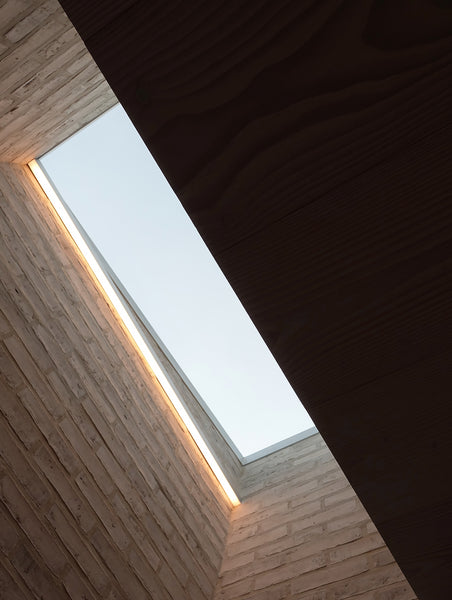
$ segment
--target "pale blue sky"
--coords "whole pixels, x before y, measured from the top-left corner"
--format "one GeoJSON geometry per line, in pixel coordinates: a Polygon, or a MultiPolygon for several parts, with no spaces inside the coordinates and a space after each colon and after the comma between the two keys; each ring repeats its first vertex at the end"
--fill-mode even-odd
{"type": "Polygon", "coordinates": [[[42,163],[63,197],[200,394],[219,420],[240,451],[245,456],[311,427],[312,422],[191,222],[186,213],[122,108],[117,106],[41,159],[42,163]]]}

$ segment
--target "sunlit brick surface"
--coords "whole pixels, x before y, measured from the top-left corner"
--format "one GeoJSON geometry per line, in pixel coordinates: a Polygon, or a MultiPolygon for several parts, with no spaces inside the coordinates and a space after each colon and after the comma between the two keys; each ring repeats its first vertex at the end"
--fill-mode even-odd
{"type": "Polygon", "coordinates": [[[233,511],[223,564],[215,598],[219,600],[276,600],[290,598],[301,600],[335,600],[352,598],[356,600],[415,600],[415,596],[389,551],[321,437],[317,434],[245,467],[242,491],[246,497],[241,505],[233,511]]]}
{"type": "Polygon", "coordinates": [[[0,162],[17,162],[26,163],[49,150],[116,103],[116,98],[97,67],[80,38],[56,0],[0,0],[0,162]]]}
{"type": "Polygon", "coordinates": [[[100,295],[75,249],[31,179],[27,168],[4,165],[0,167],[1,284],[0,289],[0,386],[1,404],[0,427],[0,494],[1,504],[0,547],[2,551],[0,586],[0,598],[112,598],[145,599],[211,598],[221,564],[230,511],[230,505],[188,434],[168,406],[160,389],[135,350],[106,301],[100,295]]]}

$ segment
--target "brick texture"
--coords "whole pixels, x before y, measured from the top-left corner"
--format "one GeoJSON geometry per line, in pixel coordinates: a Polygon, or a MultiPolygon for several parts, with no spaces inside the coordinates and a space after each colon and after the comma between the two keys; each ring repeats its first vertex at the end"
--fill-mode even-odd
{"type": "Polygon", "coordinates": [[[276,600],[290,598],[301,600],[344,600],[349,598],[364,600],[415,600],[416,597],[339,467],[318,433],[317,434],[245,466],[242,481],[243,504],[233,510],[226,548],[214,600],[276,600]]]}
{"type": "Polygon", "coordinates": [[[57,0],[2,0],[0,4],[0,161],[25,163],[49,150],[115,104],[117,100],[57,0]]]}
{"type": "MultiPolygon", "coordinates": [[[[56,219],[25,166],[0,165],[1,299],[0,385],[1,401],[0,424],[0,549],[2,553],[0,577],[0,598],[172,599],[212,597],[222,559],[231,507],[184,427],[169,406],[160,387],[139,356],[106,300],[102,297],[67,234],[56,219]]],[[[9,35],[14,40],[46,14],[41,13],[9,35]]]]}
{"type": "Polygon", "coordinates": [[[241,467],[236,473],[243,504],[232,510],[221,489],[113,312],[94,283],[83,261],[25,167],[0,165],[1,282],[0,287],[0,553],[0,598],[5,598],[205,600],[273,600],[292,598],[299,600],[415,600],[415,595],[319,434],[241,467]]]}

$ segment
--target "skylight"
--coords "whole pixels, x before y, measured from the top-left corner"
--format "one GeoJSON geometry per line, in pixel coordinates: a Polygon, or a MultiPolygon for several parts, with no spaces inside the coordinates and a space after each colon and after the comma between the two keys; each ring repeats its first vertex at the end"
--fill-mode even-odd
{"type": "Polygon", "coordinates": [[[172,190],[122,108],[118,106],[43,157],[41,161],[59,192],[185,373],[241,453],[246,456],[312,427],[312,422],[172,190]]]}

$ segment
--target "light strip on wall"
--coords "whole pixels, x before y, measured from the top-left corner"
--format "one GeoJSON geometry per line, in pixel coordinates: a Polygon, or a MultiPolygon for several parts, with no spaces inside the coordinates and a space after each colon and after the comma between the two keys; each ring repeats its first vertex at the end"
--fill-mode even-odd
{"type": "Polygon", "coordinates": [[[37,161],[33,160],[28,165],[33,174],[88,264],[108,298],[114,307],[136,344],[153,373],[156,377],[174,408],[184,423],[187,429],[231,502],[235,506],[241,503],[233,489],[181,401],[176,391],[160,367],[146,342],[130,316],[118,295],[105,274],[49,181],[37,161]]]}

